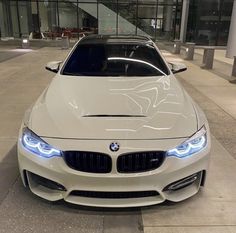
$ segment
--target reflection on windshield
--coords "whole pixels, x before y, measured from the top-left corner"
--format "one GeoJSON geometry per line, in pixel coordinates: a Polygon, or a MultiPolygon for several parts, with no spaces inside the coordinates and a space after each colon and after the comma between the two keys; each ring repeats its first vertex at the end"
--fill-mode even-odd
{"type": "Polygon", "coordinates": [[[154,47],[143,44],[80,44],[76,48],[72,53],[70,57],[66,63],[63,73],[64,75],[87,76],[161,76],[165,76],[169,74],[168,69],[163,60],[154,47]]]}
{"type": "Polygon", "coordinates": [[[129,58],[119,57],[110,57],[109,56],[108,61],[120,61],[118,60],[123,61],[127,61],[139,63],[147,65],[154,69],[155,69],[159,72],[163,74],[165,77],[166,75],[166,74],[158,68],[150,63],[148,62],[136,59],[129,58]]]}

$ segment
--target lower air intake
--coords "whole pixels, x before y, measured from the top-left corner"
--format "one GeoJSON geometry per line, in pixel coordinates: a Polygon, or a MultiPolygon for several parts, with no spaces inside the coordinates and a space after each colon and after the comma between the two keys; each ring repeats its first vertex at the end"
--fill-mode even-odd
{"type": "Polygon", "coordinates": [[[107,192],[89,191],[72,191],[70,194],[70,195],[84,197],[88,198],[92,198],[111,199],[122,199],[137,198],[152,197],[157,196],[160,194],[156,191],[142,191],[124,192],[107,192]]]}

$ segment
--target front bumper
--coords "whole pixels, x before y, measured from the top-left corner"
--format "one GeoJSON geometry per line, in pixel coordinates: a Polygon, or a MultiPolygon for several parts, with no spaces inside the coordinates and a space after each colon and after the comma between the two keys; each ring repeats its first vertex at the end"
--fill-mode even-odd
{"type": "Polygon", "coordinates": [[[18,153],[19,165],[21,176],[25,185],[28,185],[32,192],[41,197],[51,201],[63,199],[68,202],[87,206],[110,207],[130,207],[151,205],[160,203],[166,200],[177,202],[188,198],[197,193],[200,187],[203,173],[201,173],[197,180],[190,185],[179,189],[175,191],[165,190],[168,185],[199,172],[204,170],[204,175],[208,168],[210,149],[210,139],[209,137],[207,147],[199,153],[187,158],[181,159],[173,157],[167,157],[161,167],[151,171],[139,173],[117,173],[116,166],[117,157],[121,154],[133,151],[161,150],[165,150],[181,143],[184,139],[154,140],[135,140],[119,141],[121,148],[119,152],[111,152],[107,149],[111,141],[107,140],[76,140],[54,139],[43,139],[50,144],[64,151],[69,150],[98,151],[110,154],[112,158],[113,167],[111,173],[105,174],[100,174],[81,172],[70,168],[66,164],[63,158],[57,157],[49,159],[43,158],[26,151],[19,140],[18,145],[18,153]],[[82,191],[107,192],[134,192],[157,191],[159,195],[147,197],[131,198],[100,198],[71,195],[79,190],[82,191]],[[32,177],[31,173],[35,174],[57,183],[65,187],[65,191],[48,188],[36,182],[32,177]]]}

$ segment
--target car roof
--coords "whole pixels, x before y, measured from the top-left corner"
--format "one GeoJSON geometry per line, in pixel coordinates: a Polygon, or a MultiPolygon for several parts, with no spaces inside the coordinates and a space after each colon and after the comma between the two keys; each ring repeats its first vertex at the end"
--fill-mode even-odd
{"type": "Polygon", "coordinates": [[[82,38],[79,42],[79,44],[109,44],[113,43],[118,44],[148,44],[153,43],[151,39],[148,37],[144,36],[140,36],[136,35],[137,36],[126,35],[122,35],[118,36],[114,35],[89,35],[91,36],[86,36],[82,38]]]}

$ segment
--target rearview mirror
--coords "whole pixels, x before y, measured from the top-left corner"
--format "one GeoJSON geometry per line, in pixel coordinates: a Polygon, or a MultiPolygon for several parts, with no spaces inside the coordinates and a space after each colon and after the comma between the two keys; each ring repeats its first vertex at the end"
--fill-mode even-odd
{"type": "Polygon", "coordinates": [[[45,69],[50,71],[56,73],[59,71],[60,65],[62,62],[63,61],[54,61],[47,63],[47,64],[45,68],[47,68],[45,69]]]}
{"type": "Polygon", "coordinates": [[[174,74],[182,72],[187,70],[187,68],[185,64],[181,63],[176,63],[172,62],[174,63],[169,63],[171,68],[171,70],[173,73],[174,74]]]}

